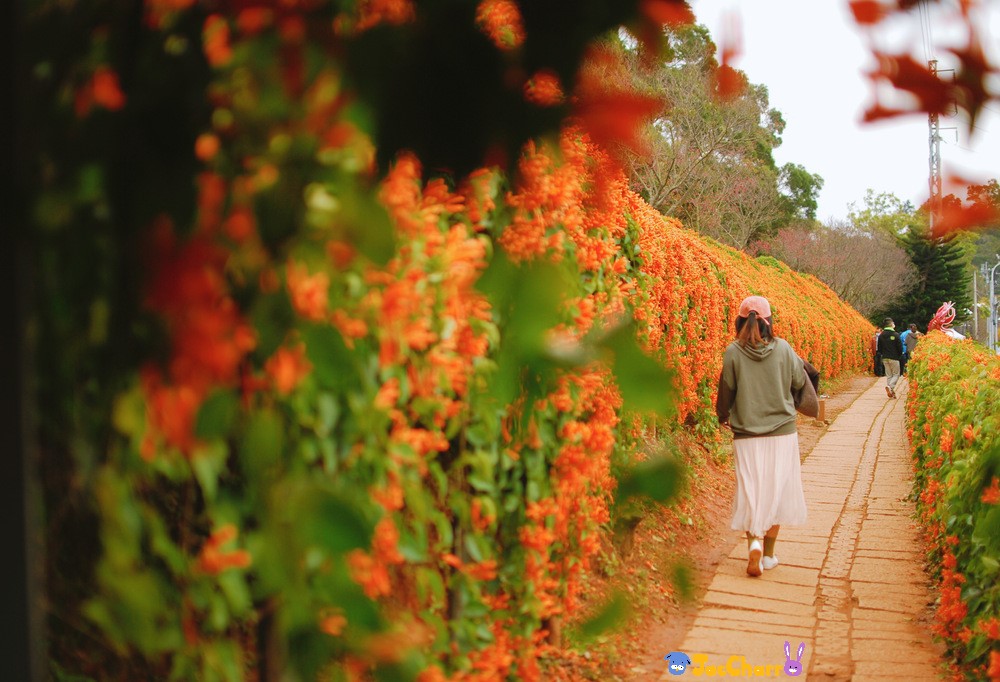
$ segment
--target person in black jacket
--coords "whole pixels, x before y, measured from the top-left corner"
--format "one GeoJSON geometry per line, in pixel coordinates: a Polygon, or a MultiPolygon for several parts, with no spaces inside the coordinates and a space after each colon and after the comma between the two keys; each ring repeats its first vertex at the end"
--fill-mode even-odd
{"type": "Polygon", "coordinates": [[[886,393],[891,398],[896,398],[895,388],[900,375],[900,361],[903,355],[903,345],[899,335],[895,330],[895,326],[892,318],[886,318],[884,322],[884,328],[879,335],[877,343],[877,352],[881,356],[887,382],[886,393]]]}

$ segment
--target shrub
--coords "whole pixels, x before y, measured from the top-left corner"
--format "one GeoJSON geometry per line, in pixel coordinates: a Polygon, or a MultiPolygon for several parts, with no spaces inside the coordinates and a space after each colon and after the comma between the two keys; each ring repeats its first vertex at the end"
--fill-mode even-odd
{"type": "Polygon", "coordinates": [[[1000,491],[997,484],[1000,473],[1000,360],[972,341],[955,341],[938,331],[922,340],[907,368],[911,383],[907,400],[908,432],[915,470],[914,487],[918,515],[926,533],[928,556],[940,593],[933,632],[947,645],[953,673],[966,680],[1000,679],[1000,491]]]}

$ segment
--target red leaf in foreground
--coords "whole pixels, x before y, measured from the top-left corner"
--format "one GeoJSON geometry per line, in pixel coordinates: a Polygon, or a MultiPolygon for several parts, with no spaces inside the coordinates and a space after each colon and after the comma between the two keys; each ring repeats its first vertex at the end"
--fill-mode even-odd
{"type": "Polygon", "coordinates": [[[727,19],[720,46],[721,57],[720,65],[714,74],[714,96],[719,100],[728,101],[742,94],[747,85],[746,78],[732,66],[732,62],[742,53],[742,35],[738,16],[730,15],[727,19]]]}
{"type": "Polygon", "coordinates": [[[574,99],[574,113],[583,128],[593,140],[613,154],[619,152],[621,147],[640,155],[648,153],[648,145],[641,139],[642,124],[656,115],[666,105],[662,97],[641,93],[626,86],[629,81],[618,59],[608,50],[598,50],[591,54],[582,67],[574,99]]]}
{"type": "Polygon", "coordinates": [[[875,51],[875,55],[878,60],[878,69],[868,74],[873,81],[884,80],[900,90],[911,93],[917,99],[918,103],[914,111],[943,114],[954,101],[954,86],[942,80],[926,66],[917,62],[909,55],[891,55],[875,51]]]}
{"type": "Polygon", "coordinates": [[[863,121],[867,123],[913,113],[912,111],[895,108],[890,108],[883,106],[880,102],[876,102],[864,112],[863,121]]]}
{"type": "Polygon", "coordinates": [[[855,22],[860,25],[872,25],[881,22],[887,14],[886,8],[877,0],[852,0],[850,3],[850,8],[854,16],[855,22]]]}
{"type": "Polygon", "coordinates": [[[959,104],[969,113],[970,129],[984,105],[992,98],[986,86],[987,80],[998,75],[997,69],[990,65],[983,51],[981,44],[973,33],[966,49],[949,49],[959,60],[961,65],[956,74],[957,88],[956,97],[959,104]]]}
{"type": "Polygon", "coordinates": [[[672,27],[676,27],[693,24],[695,20],[695,16],[691,8],[686,0],[643,0],[640,4],[640,12],[651,21],[661,25],[668,25],[672,27]]]}
{"type": "Polygon", "coordinates": [[[741,95],[746,85],[746,79],[735,69],[727,64],[722,64],[715,73],[715,85],[714,92],[716,97],[721,100],[730,100],[741,95]]]}
{"type": "Polygon", "coordinates": [[[982,229],[989,225],[994,224],[1000,219],[1000,208],[995,205],[978,203],[969,205],[965,205],[956,202],[947,204],[942,207],[938,219],[934,223],[932,237],[940,237],[954,231],[982,229]]]}

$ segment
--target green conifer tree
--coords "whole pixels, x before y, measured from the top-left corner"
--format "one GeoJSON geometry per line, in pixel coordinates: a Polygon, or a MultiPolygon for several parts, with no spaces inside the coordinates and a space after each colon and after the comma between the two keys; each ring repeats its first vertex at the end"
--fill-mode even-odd
{"type": "Polygon", "coordinates": [[[885,308],[875,321],[879,325],[884,317],[892,317],[899,329],[913,322],[924,332],[928,324],[939,307],[947,301],[953,302],[957,313],[955,323],[969,318],[971,306],[971,275],[966,254],[954,234],[932,239],[925,226],[912,225],[901,237],[900,242],[910,258],[916,270],[916,281],[907,293],[893,301],[885,308]]]}

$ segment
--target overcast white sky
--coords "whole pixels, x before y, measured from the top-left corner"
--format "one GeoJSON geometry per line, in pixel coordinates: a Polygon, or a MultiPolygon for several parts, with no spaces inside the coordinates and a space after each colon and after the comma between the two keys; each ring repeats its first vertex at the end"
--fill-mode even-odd
{"type": "MultiPolygon", "coordinates": [[[[743,51],[734,65],[747,73],[751,82],[768,86],[771,106],[782,112],[786,122],[782,145],[775,152],[777,163],[795,162],[824,177],[817,218],[845,218],[851,201],[861,206],[867,188],[890,192],[919,206],[928,196],[928,124],[926,114],[864,125],[860,117],[872,99],[871,85],[863,74],[872,64],[864,37],[852,21],[847,0],[692,0],[697,20],[708,27],[717,45],[721,44],[731,15],[740,17],[743,51]]],[[[1000,176],[1000,104],[992,102],[970,139],[966,120],[941,117],[941,154],[945,175],[952,173],[983,181],[1000,176]]],[[[957,37],[942,11],[935,8],[926,23],[937,46],[927,51],[918,14],[914,11],[912,21],[892,26],[877,37],[880,46],[892,52],[908,50],[920,62],[937,57],[940,69],[951,67],[944,46],[957,37]]],[[[985,0],[981,24],[989,27],[987,46],[996,64],[1000,56],[1000,0],[985,0]]]]}

